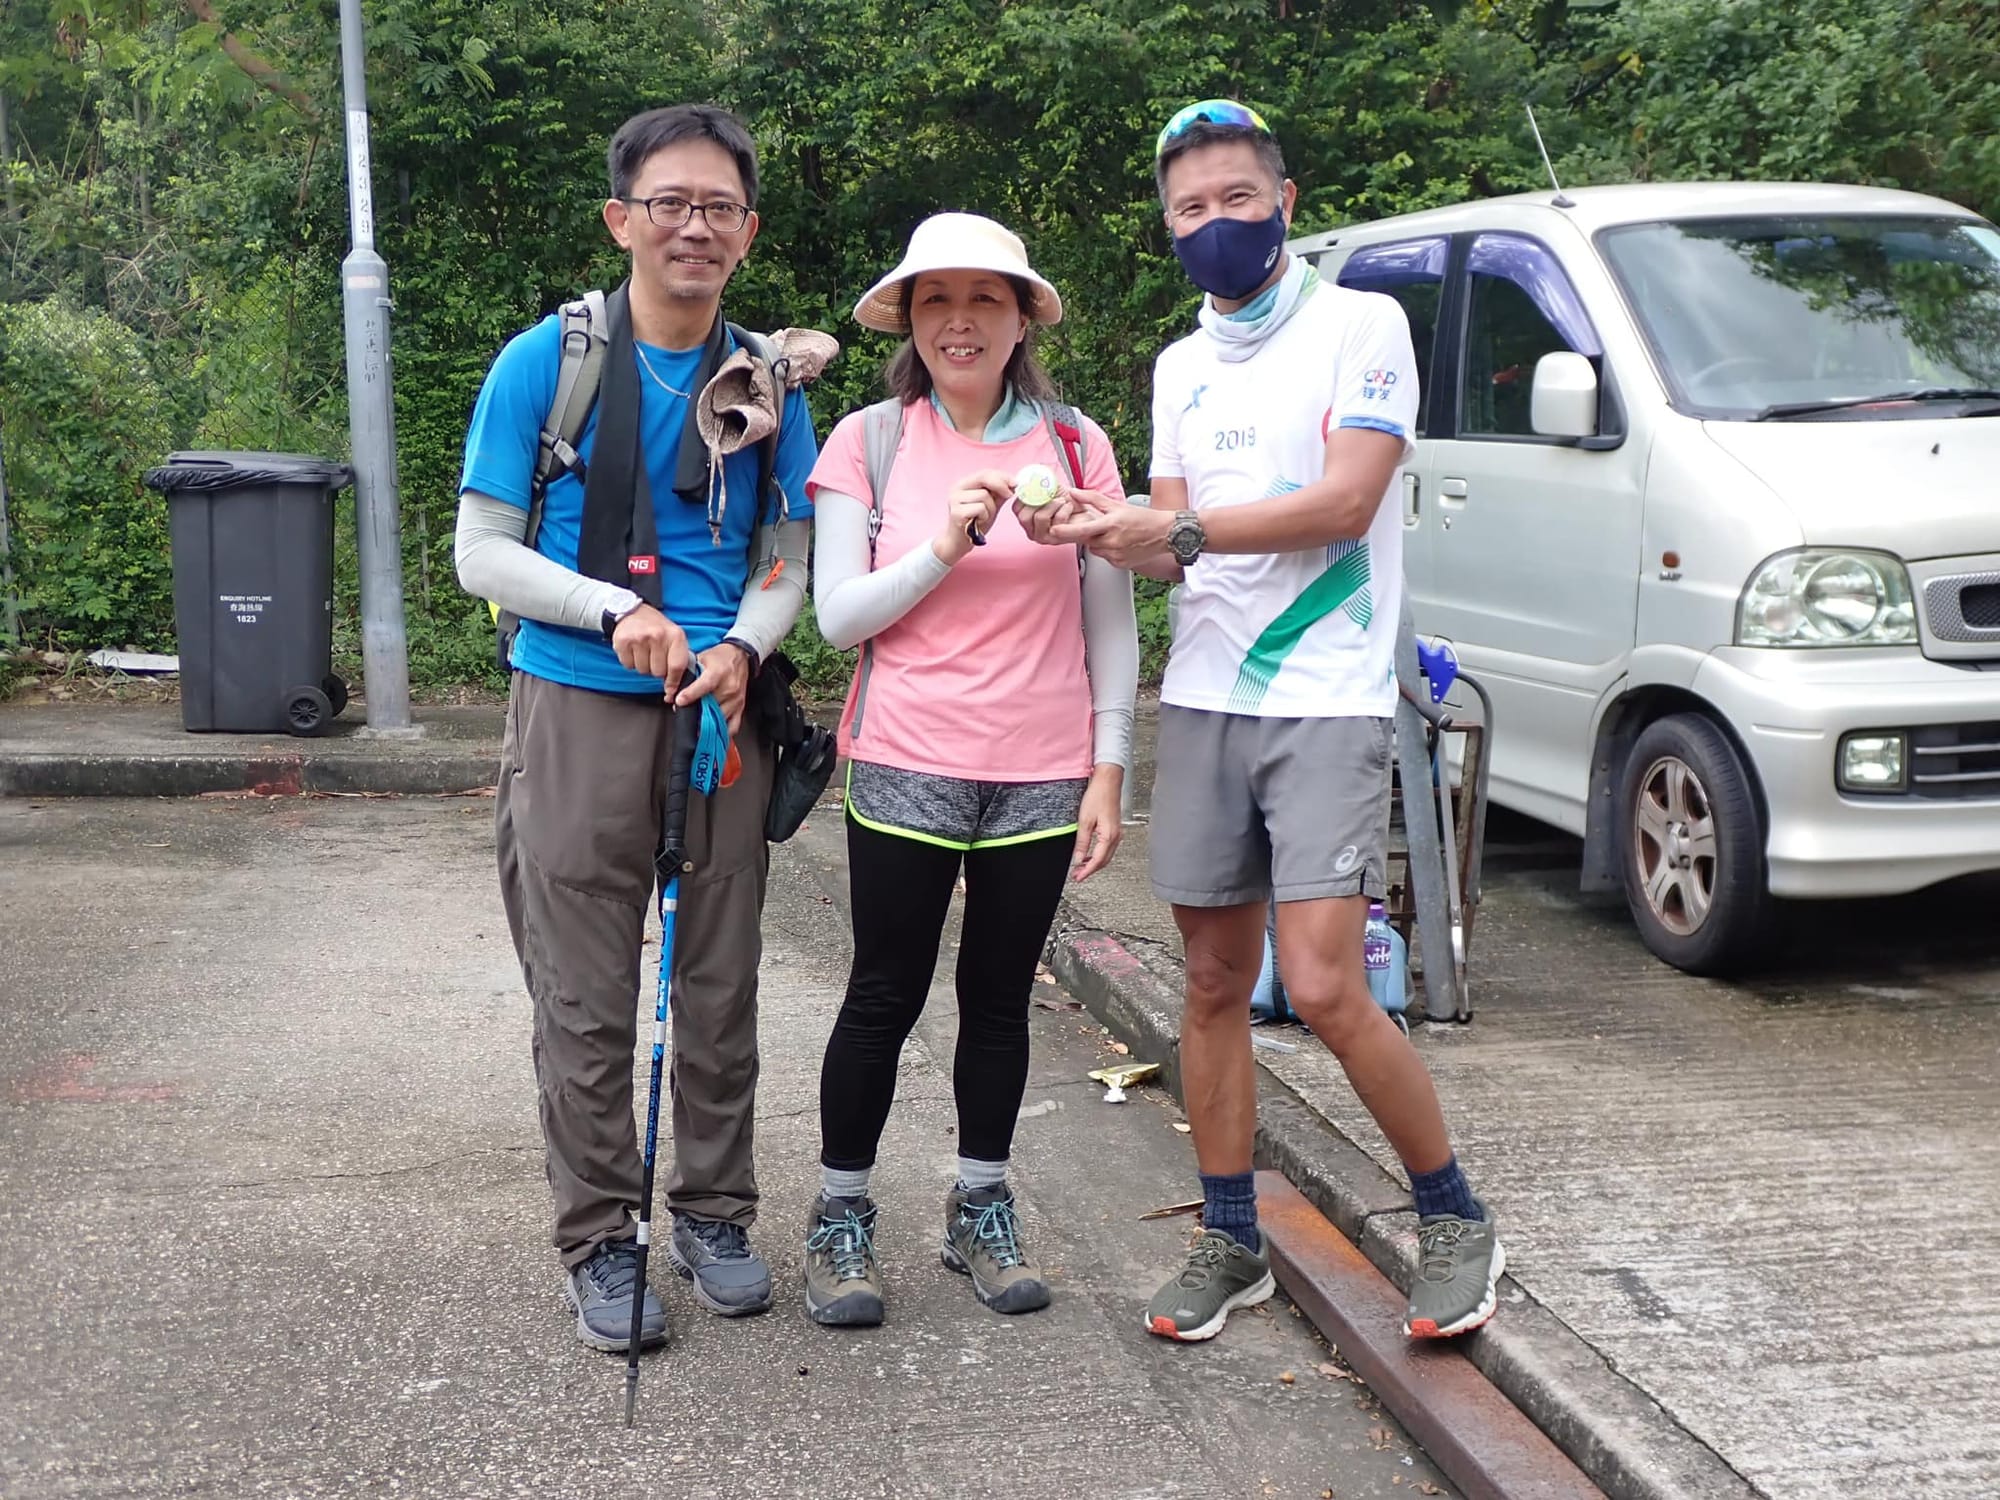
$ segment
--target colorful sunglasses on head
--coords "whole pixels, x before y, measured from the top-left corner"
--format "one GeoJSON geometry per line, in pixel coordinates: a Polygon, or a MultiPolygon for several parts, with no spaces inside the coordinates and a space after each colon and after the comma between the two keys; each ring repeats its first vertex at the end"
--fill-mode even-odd
{"type": "Polygon", "coordinates": [[[1170,143],[1198,123],[1245,129],[1269,136],[1274,134],[1261,115],[1246,105],[1228,99],[1210,99],[1191,104],[1176,112],[1159,134],[1156,144],[1156,158],[1165,152],[1170,143]]]}

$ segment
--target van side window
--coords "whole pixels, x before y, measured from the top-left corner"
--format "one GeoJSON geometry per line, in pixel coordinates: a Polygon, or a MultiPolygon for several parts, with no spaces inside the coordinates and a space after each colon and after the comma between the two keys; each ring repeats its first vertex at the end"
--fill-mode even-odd
{"type": "Polygon", "coordinates": [[[1420,402],[1416,435],[1424,435],[1431,394],[1431,377],[1447,255],[1447,242],[1442,237],[1365,247],[1355,252],[1339,270],[1337,284],[1359,290],[1382,292],[1396,299],[1409,321],[1419,380],[1420,402]]]}
{"type": "Polygon", "coordinates": [[[1468,304],[1459,425],[1461,436],[1535,436],[1530,418],[1533,379],[1537,362],[1545,354],[1568,350],[1596,357],[1602,352],[1593,327],[1553,255],[1537,242],[1518,235],[1491,233],[1474,240],[1468,260],[1468,304]]]}

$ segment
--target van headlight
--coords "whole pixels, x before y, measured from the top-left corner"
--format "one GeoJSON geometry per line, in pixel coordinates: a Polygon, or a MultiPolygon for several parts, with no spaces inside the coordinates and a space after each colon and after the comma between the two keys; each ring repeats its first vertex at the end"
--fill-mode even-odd
{"type": "Polygon", "coordinates": [[[1903,563],[1891,554],[1867,551],[1807,548],[1780,554],[1763,563],[1745,588],[1739,603],[1736,636],[1738,645],[1764,647],[1884,646],[1913,644],[1918,640],[1909,576],[1903,563]]]}

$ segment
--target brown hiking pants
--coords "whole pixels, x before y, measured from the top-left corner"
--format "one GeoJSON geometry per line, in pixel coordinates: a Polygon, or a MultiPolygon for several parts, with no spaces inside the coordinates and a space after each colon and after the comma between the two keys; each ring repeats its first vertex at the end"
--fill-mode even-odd
{"type": "MultiPolygon", "coordinates": [[[[533,1053],[554,1214],[553,1241],[567,1267],[575,1267],[604,1239],[630,1236],[643,1180],[634,1115],[634,1053],[640,997],[651,1014],[657,970],[641,973],[641,943],[653,892],[670,746],[670,714],[663,700],[589,692],[514,673],[497,791],[496,840],[502,897],[533,1008],[533,1053]]],[[[754,1093],[758,1075],[757,980],[768,856],[762,829],[774,771],[773,755],[747,723],[735,741],[743,767],[734,785],[691,800],[678,910],[671,994],[672,1141],[660,1143],[668,1208],[748,1226],[758,1199],[752,1158],[754,1093]]]]}

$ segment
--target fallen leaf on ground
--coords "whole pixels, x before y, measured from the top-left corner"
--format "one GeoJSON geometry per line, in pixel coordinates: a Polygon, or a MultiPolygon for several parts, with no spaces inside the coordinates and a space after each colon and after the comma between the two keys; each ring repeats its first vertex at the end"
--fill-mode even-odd
{"type": "Polygon", "coordinates": [[[1386,1451],[1392,1446],[1393,1436],[1389,1430],[1380,1426],[1370,1428],[1369,1436],[1370,1442],[1376,1451],[1386,1451]]]}
{"type": "Polygon", "coordinates": [[[1140,1221],[1154,1220],[1172,1216],[1188,1214],[1198,1214],[1204,1206],[1204,1200],[1196,1199],[1150,1210],[1138,1216],[1140,1221]]]}
{"type": "Polygon", "coordinates": [[[1128,1044],[1119,1041],[1115,1041],[1110,1044],[1111,1050],[1120,1055],[1129,1055],[1131,1050],[1128,1044]]]}
{"type": "Polygon", "coordinates": [[[1286,1369],[1279,1374],[1278,1379],[1281,1383],[1288,1385],[1292,1385],[1296,1383],[1296,1376],[1294,1372],[1286,1369]]]}

